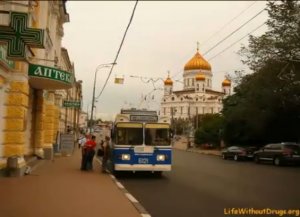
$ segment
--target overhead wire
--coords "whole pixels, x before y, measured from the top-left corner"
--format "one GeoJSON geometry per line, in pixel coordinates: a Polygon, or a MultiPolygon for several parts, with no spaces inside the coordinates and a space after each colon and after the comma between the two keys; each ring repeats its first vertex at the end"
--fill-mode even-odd
{"type": "MultiPolygon", "coordinates": [[[[113,63],[116,63],[122,47],[124,42],[129,28],[132,22],[135,12],[138,2],[138,0],[137,0],[134,6],[130,19],[124,34],[120,45],[115,58],[113,62],[113,63]]],[[[114,68],[114,64],[113,64],[111,68],[108,76],[99,94],[96,98],[97,99],[101,96],[106,86],[111,75],[114,68]]]]}
{"type": "Polygon", "coordinates": [[[234,45],[242,40],[246,37],[250,35],[250,34],[254,32],[266,24],[266,22],[263,23],[244,36],[227,47],[212,57],[208,59],[208,61],[213,59],[227,50],[234,45]]]}
{"type": "Polygon", "coordinates": [[[219,30],[214,33],[205,40],[202,42],[202,46],[209,41],[216,35],[220,33],[224,28],[230,24],[240,16],[246,11],[250,8],[256,3],[258,2],[256,1],[254,2],[250,5],[249,5],[242,11],[236,16],[233,18],[219,29],[219,30]]]}
{"type": "Polygon", "coordinates": [[[223,39],[216,44],[211,48],[204,53],[203,55],[205,55],[211,51],[226,40],[235,33],[246,25],[258,16],[263,12],[265,11],[267,7],[266,7],[263,9],[255,15],[252,17],[247,21],[243,24],[228,35],[223,39]]]}
{"type": "MultiPolygon", "coordinates": [[[[246,25],[256,17],[262,13],[267,7],[265,7],[265,8],[258,12],[255,16],[250,19],[245,23],[240,26],[239,28],[232,32],[227,36],[211,48],[202,55],[204,55],[206,54],[216,47],[224,41],[231,36],[236,32],[242,28],[246,25]]],[[[221,28],[217,33],[213,34],[214,35],[218,33],[222,30],[223,30],[225,26],[226,26],[238,17],[252,6],[256,3],[256,1],[253,3],[245,9],[230,21],[221,28]]],[[[173,78],[173,79],[181,73],[182,72],[181,70],[179,71],[171,77],[173,78]]],[[[207,39],[206,42],[208,41],[207,39]]]]}

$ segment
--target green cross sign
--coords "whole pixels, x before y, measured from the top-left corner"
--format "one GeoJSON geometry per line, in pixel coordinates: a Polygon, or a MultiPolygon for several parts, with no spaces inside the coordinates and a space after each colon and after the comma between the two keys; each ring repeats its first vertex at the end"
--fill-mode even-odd
{"type": "Polygon", "coordinates": [[[10,12],[10,22],[9,26],[0,25],[0,41],[3,41],[7,43],[7,59],[23,61],[26,59],[26,46],[37,48],[44,48],[44,30],[40,29],[28,28],[28,14],[19,12],[10,12]]]}

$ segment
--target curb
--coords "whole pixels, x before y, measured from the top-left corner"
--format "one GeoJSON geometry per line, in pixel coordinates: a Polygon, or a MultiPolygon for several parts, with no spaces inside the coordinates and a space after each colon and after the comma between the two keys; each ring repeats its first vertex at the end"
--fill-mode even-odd
{"type": "Polygon", "coordinates": [[[184,149],[183,149],[173,148],[180,151],[182,151],[194,153],[207,155],[218,156],[222,156],[220,152],[220,154],[211,153],[199,150],[187,149],[188,150],[184,149]]]}
{"type": "Polygon", "coordinates": [[[195,150],[187,150],[187,152],[189,152],[201,154],[210,155],[217,156],[221,156],[221,154],[218,154],[206,152],[195,150]]]}
{"type": "MultiPolygon", "coordinates": [[[[124,194],[127,198],[133,205],[135,207],[142,217],[151,217],[151,216],[146,210],[133,195],[129,193],[123,185],[118,181],[114,175],[113,175],[108,171],[109,174],[111,178],[117,186],[124,194]]],[[[96,160],[101,166],[102,164],[102,163],[99,158],[96,158],[96,160]]]]}

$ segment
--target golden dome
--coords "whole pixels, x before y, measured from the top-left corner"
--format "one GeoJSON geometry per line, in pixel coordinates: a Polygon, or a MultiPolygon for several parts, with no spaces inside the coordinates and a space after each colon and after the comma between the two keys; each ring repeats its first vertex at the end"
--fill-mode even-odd
{"type": "Polygon", "coordinates": [[[164,82],[165,85],[173,85],[173,82],[169,76],[168,77],[164,82]]]}
{"type": "Polygon", "coordinates": [[[198,51],[197,52],[192,59],[187,62],[184,67],[184,70],[193,70],[198,69],[207,70],[211,70],[211,66],[201,55],[198,51]]]}
{"type": "Polygon", "coordinates": [[[222,86],[231,86],[231,81],[229,79],[225,79],[222,83],[222,86]]]}
{"type": "Polygon", "coordinates": [[[205,79],[205,75],[200,72],[196,75],[196,78],[195,76],[196,81],[204,81],[205,79]]]}

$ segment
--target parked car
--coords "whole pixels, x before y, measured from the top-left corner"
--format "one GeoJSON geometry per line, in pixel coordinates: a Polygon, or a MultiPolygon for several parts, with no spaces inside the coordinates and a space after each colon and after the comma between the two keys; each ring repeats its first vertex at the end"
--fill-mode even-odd
{"type": "Polygon", "coordinates": [[[255,147],[243,147],[235,146],[231,146],[222,150],[222,158],[225,159],[231,158],[235,160],[236,161],[243,159],[245,160],[248,159],[253,159],[254,155],[254,151],[258,149],[255,147]]]}
{"type": "Polygon", "coordinates": [[[284,164],[291,163],[300,164],[300,145],[295,143],[277,143],[273,144],[269,144],[265,146],[259,150],[254,153],[254,160],[256,163],[260,163],[262,161],[268,161],[273,163],[274,165],[279,166],[284,164]]]}

